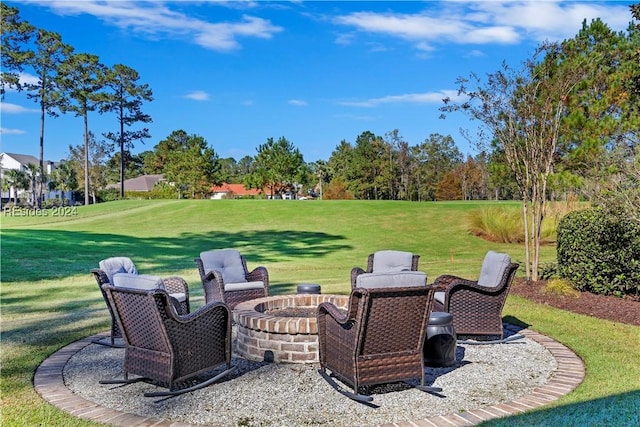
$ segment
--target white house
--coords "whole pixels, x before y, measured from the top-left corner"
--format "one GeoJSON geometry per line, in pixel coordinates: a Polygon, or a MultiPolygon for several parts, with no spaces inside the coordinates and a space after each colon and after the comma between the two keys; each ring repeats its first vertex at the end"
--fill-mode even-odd
{"type": "MultiPolygon", "coordinates": [[[[33,156],[28,155],[2,152],[0,155],[0,179],[4,180],[5,170],[21,170],[29,173],[28,165],[32,164],[39,167],[39,159],[33,156]]],[[[71,192],[63,192],[59,190],[51,191],[45,186],[43,189],[43,196],[44,200],[59,198],[71,200],[72,195],[71,192]]],[[[50,175],[56,167],[56,163],[45,159],[44,164],[44,170],[46,175],[50,175]]],[[[11,188],[6,191],[2,188],[1,193],[2,199],[7,199],[11,200],[15,197],[14,193],[15,189],[11,188]]],[[[21,189],[17,191],[19,198],[26,195],[28,202],[33,204],[32,196],[29,190],[23,190],[21,189]]]]}

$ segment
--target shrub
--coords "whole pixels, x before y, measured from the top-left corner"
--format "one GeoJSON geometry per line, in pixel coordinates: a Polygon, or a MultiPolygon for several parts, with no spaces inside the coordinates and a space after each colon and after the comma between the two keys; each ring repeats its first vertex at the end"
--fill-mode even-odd
{"type": "Polygon", "coordinates": [[[577,289],[607,295],[640,295],[640,225],[619,216],[608,214],[598,207],[570,213],[562,218],[558,226],[557,250],[559,277],[570,280],[577,289]]]}
{"type": "MultiPolygon", "coordinates": [[[[521,211],[513,208],[495,207],[489,207],[476,210],[470,211],[466,218],[467,229],[473,234],[489,241],[503,243],[523,243],[525,239],[524,236],[524,225],[521,211]]],[[[542,229],[541,244],[548,244],[555,241],[556,229],[556,222],[551,218],[543,218],[542,229]]]]}
{"type": "Polygon", "coordinates": [[[564,296],[578,297],[579,295],[578,291],[572,287],[571,282],[565,279],[553,279],[548,281],[544,289],[545,293],[564,296]]]}

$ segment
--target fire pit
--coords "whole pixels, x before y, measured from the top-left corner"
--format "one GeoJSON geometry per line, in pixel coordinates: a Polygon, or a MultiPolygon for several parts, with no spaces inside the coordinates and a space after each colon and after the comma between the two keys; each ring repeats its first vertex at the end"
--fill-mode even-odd
{"type": "Polygon", "coordinates": [[[233,317],[237,327],[237,337],[235,343],[235,349],[238,354],[247,359],[257,361],[267,361],[287,363],[311,363],[318,362],[318,344],[316,311],[319,304],[323,302],[330,302],[341,308],[346,309],[349,297],[345,295],[313,294],[301,294],[299,295],[285,295],[260,298],[238,304],[233,310],[233,317]]]}

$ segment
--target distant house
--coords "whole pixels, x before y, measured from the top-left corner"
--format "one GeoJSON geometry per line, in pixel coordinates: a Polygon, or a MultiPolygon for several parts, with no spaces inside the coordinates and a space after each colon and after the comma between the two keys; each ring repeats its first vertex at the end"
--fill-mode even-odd
{"type": "MultiPolygon", "coordinates": [[[[29,155],[4,152],[0,154],[0,179],[4,180],[6,170],[20,170],[29,173],[28,165],[32,164],[39,167],[40,160],[33,156],[29,155]]],[[[6,191],[2,190],[0,195],[4,199],[14,199],[16,191],[19,199],[26,196],[28,203],[33,204],[34,201],[30,190],[16,189],[10,188],[6,191]]],[[[45,186],[43,189],[43,200],[59,198],[72,200],[72,192],[63,192],[59,190],[50,190],[45,186]]],[[[50,175],[60,164],[52,161],[45,160],[43,165],[45,174],[50,175]]]]}
{"type": "Polygon", "coordinates": [[[246,197],[259,196],[265,193],[261,190],[255,189],[246,189],[243,184],[236,184],[224,183],[219,186],[212,186],[210,190],[212,194],[210,199],[219,200],[225,198],[246,197]]]}
{"type": "MultiPolygon", "coordinates": [[[[150,192],[157,183],[164,180],[163,175],[161,174],[151,174],[149,175],[144,175],[134,178],[128,179],[124,181],[124,191],[139,192],[150,192]]],[[[106,189],[120,189],[120,182],[116,183],[107,185],[106,189]]]]}

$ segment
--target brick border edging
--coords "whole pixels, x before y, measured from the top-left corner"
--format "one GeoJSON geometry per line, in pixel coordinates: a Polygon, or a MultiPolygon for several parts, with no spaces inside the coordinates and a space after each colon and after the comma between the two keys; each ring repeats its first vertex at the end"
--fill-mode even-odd
{"type": "MultiPolygon", "coordinates": [[[[556,400],[574,390],[584,380],[585,370],[583,361],[567,347],[546,336],[531,330],[525,329],[517,332],[539,343],[549,350],[558,364],[554,375],[549,382],[536,388],[529,394],[508,402],[484,407],[467,411],[431,417],[419,420],[398,423],[384,424],[379,427],[404,426],[439,426],[443,425],[458,426],[473,426],[487,420],[518,414],[543,406],[556,400]]],[[[102,339],[109,336],[103,333],[82,339],[66,346],[49,356],[37,369],[34,376],[34,388],[47,402],[76,417],[117,426],[129,426],[136,425],[168,427],[187,427],[192,425],[187,423],[140,416],[104,407],[97,403],[89,401],[71,392],[64,383],[63,370],[66,364],[72,356],[96,339],[102,339]]]]}

